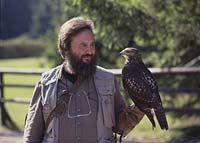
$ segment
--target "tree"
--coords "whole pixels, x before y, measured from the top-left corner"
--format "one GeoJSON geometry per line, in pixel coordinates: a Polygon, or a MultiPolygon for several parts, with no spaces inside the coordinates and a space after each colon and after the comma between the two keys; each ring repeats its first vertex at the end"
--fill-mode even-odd
{"type": "Polygon", "coordinates": [[[158,22],[156,31],[154,31],[153,35],[154,39],[151,43],[155,45],[159,49],[164,49],[163,56],[165,60],[161,61],[161,66],[184,66],[188,62],[195,58],[199,55],[200,49],[198,48],[200,45],[200,31],[199,33],[200,23],[199,17],[200,9],[200,2],[197,0],[190,1],[188,0],[176,0],[170,1],[154,0],[150,0],[143,8],[154,17],[155,17],[158,22]]]}

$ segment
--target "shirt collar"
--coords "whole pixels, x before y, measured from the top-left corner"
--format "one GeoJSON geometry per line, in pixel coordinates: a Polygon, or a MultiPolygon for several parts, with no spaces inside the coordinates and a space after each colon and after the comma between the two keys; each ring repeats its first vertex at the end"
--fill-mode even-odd
{"type": "Polygon", "coordinates": [[[58,79],[65,83],[66,82],[63,72],[64,67],[64,63],[63,63],[60,68],[59,71],[58,75],[58,79]]]}

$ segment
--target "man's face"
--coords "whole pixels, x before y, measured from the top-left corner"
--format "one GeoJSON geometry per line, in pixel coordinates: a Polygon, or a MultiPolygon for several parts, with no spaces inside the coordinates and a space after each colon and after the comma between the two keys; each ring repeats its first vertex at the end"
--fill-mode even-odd
{"type": "Polygon", "coordinates": [[[69,51],[67,61],[75,71],[78,74],[82,74],[80,75],[87,76],[92,74],[95,72],[96,58],[95,39],[93,34],[91,31],[86,29],[87,30],[82,31],[73,37],[71,43],[71,47],[69,51]]]}
{"type": "Polygon", "coordinates": [[[71,52],[74,56],[75,54],[79,60],[84,63],[89,64],[92,60],[92,59],[95,55],[96,54],[95,43],[95,39],[93,33],[89,30],[85,29],[87,30],[82,31],[72,38],[71,47],[71,52]]]}

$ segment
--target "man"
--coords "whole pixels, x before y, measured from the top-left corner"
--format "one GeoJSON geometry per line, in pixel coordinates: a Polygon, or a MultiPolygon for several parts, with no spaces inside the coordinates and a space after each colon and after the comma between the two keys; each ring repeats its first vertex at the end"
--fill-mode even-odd
{"type": "Polygon", "coordinates": [[[96,58],[95,37],[93,33],[93,22],[90,20],[78,17],[71,19],[63,24],[60,30],[58,38],[58,49],[64,61],[63,64],[43,74],[42,77],[36,86],[34,92],[30,105],[25,126],[23,142],[26,143],[79,143],[112,143],[116,141],[113,135],[114,132],[125,136],[129,133],[142,118],[144,114],[135,106],[126,106],[125,102],[120,94],[118,85],[114,75],[103,68],[96,65],[96,58]]]}

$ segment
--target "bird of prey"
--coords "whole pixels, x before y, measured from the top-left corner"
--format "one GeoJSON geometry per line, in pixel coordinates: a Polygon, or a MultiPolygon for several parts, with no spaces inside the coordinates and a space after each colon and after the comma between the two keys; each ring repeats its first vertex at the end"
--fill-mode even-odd
{"type": "Polygon", "coordinates": [[[152,124],[153,128],[157,126],[156,125],[154,119],[154,112],[156,116],[161,129],[166,130],[168,129],[168,125],[165,113],[159,93],[159,91],[157,83],[151,72],[149,71],[143,62],[140,55],[138,50],[136,48],[128,47],[121,51],[120,53],[125,59],[125,64],[122,70],[122,78],[123,86],[125,90],[128,94],[134,103],[140,110],[144,112],[152,124]]]}

